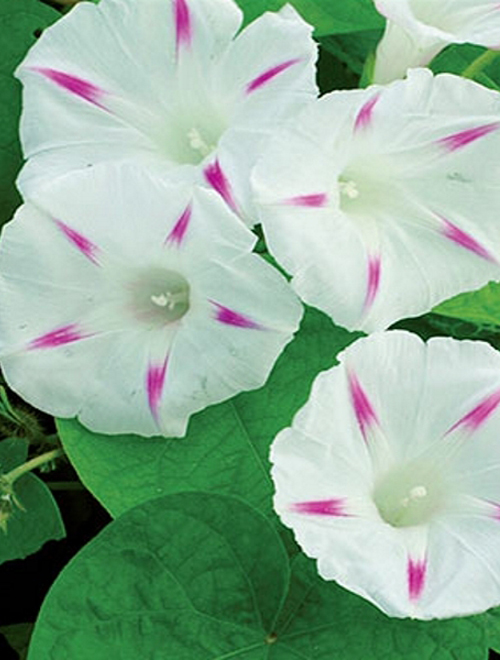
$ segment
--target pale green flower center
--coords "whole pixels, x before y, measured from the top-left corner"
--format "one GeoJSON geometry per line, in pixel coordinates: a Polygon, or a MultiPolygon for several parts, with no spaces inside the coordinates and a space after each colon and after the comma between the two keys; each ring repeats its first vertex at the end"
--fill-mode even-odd
{"type": "Polygon", "coordinates": [[[139,274],[132,282],[130,286],[132,308],[135,316],[143,321],[157,325],[164,325],[178,320],[184,316],[189,309],[190,297],[190,288],[186,279],[178,272],[160,268],[153,268],[139,274]]]}
{"type": "Polygon", "coordinates": [[[404,527],[425,524],[429,522],[433,516],[443,508],[447,489],[441,475],[434,467],[421,462],[414,462],[405,466],[398,466],[383,475],[376,483],[373,494],[373,499],[381,517],[389,524],[395,527],[404,527]]]}

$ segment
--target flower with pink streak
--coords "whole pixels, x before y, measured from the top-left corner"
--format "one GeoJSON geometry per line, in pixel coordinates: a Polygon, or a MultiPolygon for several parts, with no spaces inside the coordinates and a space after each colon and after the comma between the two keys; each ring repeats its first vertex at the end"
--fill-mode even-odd
{"type": "Polygon", "coordinates": [[[296,415],[290,427],[280,431],[271,448],[272,472],[275,488],[274,506],[284,524],[293,529],[297,541],[307,555],[317,560],[318,573],[367,599],[392,617],[427,619],[470,615],[500,604],[500,354],[485,343],[434,337],[426,344],[415,335],[401,331],[379,332],[355,342],[339,356],[340,364],[320,374],[314,382],[309,400],[296,415]]]}
{"type": "Polygon", "coordinates": [[[268,247],[278,262],[293,276],[293,287],[305,302],[326,312],[340,325],[369,332],[384,329],[399,319],[422,314],[446,298],[500,279],[500,170],[498,156],[500,145],[500,94],[468,80],[445,73],[434,77],[428,69],[413,69],[407,79],[365,89],[333,92],[311,103],[293,123],[273,137],[253,173],[253,185],[268,247]]]}
{"type": "Polygon", "coordinates": [[[232,0],[103,0],[97,5],[83,2],[43,33],[16,72],[25,86],[20,135],[27,163],[17,183],[25,196],[59,175],[105,161],[132,160],[174,180],[198,182],[217,191],[229,206],[249,225],[253,225],[255,214],[248,181],[251,168],[268,136],[317,94],[315,79],[316,46],[311,36],[312,28],[288,5],[276,13],[267,12],[241,31],[242,12],[232,0]]]}
{"type": "Polygon", "coordinates": [[[472,43],[494,49],[500,49],[500,3],[496,0],[373,0],[377,9],[387,20],[384,34],[377,48],[373,78],[374,83],[386,83],[405,76],[408,68],[425,66],[444,48],[450,44],[472,43]]]}
{"type": "Polygon", "coordinates": [[[189,184],[172,184],[128,163],[101,165],[60,178],[37,193],[2,230],[0,242],[0,362],[5,379],[12,389],[39,409],[58,417],[77,417],[89,429],[102,433],[183,436],[191,414],[243,391],[263,386],[281,350],[292,338],[303,312],[298,300],[280,273],[251,251],[257,238],[233,213],[215,192],[189,184]]]}

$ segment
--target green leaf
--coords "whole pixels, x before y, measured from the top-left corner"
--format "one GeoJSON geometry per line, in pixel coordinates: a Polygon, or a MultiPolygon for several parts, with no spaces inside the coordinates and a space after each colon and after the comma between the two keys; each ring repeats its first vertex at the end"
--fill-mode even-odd
{"type": "Polygon", "coordinates": [[[491,282],[478,291],[460,294],[434,308],[433,312],[443,315],[464,320],[482,327],[491,327],[495,328],[500,326],[500,284],[495,282],[491,282]]]}
{"type": "Polygon", "coordinates": [[[34,633],[29,655],[30,660],[66,659],[77,660],[139,659],[211,660],[242,656],[246,660],[264,658],[265,637],[274,624],[287,590],[289,575],[287,556],[275,530],[262,516],[238,500],[206,493],[186,493],[169,496],[146,503],[130,511],[110,525],[72,560],[55,582],[43,606],[34,633]]]}
{"type": "Polygon", "coordinates": [[[334,35],[325,37],[320,40],[321,46],[346,65],[359,78],[363,72],[367,58],[375,51],[376,46],[382,35],[382,30],[369,30],[358,33],[353,33],[334,35]]]}
{"type": "Polygon", "coordinates": [[[24,439],[13,437],[0,441],[0,474],[6,474],[19,465],[23,463],[27,460],[29,443],[24,439]]]}
{"type": "Polygon", "coordinates": [[[166,494],[188,490],[206,490],[241,496],[253,506],[270,514],[272,488],[267,457],[270,445],[278,431],[290,424],[294,414],[307,400],[311,384],[318,372],[333,366],[337,353],[359,336],[333,325],[329,318],[314,310],[309,310],[304,318],[300,331],[279,359],[265,387],[255,391],[241,394],[227,402],[209,408],[193,417],[186,437],[181,439],[143,438],[136,436],[109,436],[94,434],[75,421],[58,420],[59,433],[65,450],[84,484],[114,517],[143,501],[166,494]]]}
{"type": "Polygon", "coordinates": [[[74,558],[57,579],[43,604],[30,649],[29,660],[107,660],[168,659],[180,660],[359,660],[486,660],[491,621],[491,614],[452,620],[426,622],[390,619],[363,599],[317,576],[315,563],[301,555],[294,559],[290,577],[289,560],[271,523],[238,499],[206,493],[182,493],[144,503],[116,520],[74,558]]]}
{"type": "MultiPolygon", "coordinates": [[[[307,22],[315,27],[315,36],[321,36],[335,34],[347,33],[380,28],[384,27],[384,20],[374,7],[372,0],[344,0],[340,1],[326,0],[290,0],[290,4],[294,6],[307,22]]],[[[248,23],[266,11],[276,11],[286,4],[286,0],[236,0],[245,14],[245,22],[248,23]]]]}
{"type": "Polygon", "coordinates": [[[35,32],[44,28],[54,21],[60,14],[37,0],[1,0],[0,5],[0,174],[0,226],[11,218],[14,210],[21,202],[14,183],[22,163],[22,157],[17,135],[19,117],[21,106],[21,91],[19,82],[13,78],[13,72],[35,40],[35,32]]]}
{"type": "Polygon", "coordinates": [[[321,95],[331,91],[339,89],[352,89],[358,87],[359,78],[346,64],[335,57],[326,48],[319,48],[319,55],[317,63],[317,82],[321,95]]]}
{"type": "MultiPolygon", "coordinates": [[[[0,563],[15,559],[21,559],[39,550],[47,540],[65,538],[65,529],[57,505],[50,491],[39,478],[31,474],[26,474],[18,479],[14,485],[15,496],[24,509],[13,507],[13,511],[7,522],[7,532],[0,531],[0,563]]],[[[25,440],[18,438],[10,438],[0,442],[0,473],[4,474],[26,461],[28,446],[25,440]]]]}
{"type": "Polygon", "coordinates": [[[432,70],[436,73],[446,72],[460,75],[464,75],[488,87],[496,90],[500,90],[500,54],[496,51],[488,51],[484,47],[467,44],[451,45],[443,51],[435,58],[431,64],[432,70]]]}

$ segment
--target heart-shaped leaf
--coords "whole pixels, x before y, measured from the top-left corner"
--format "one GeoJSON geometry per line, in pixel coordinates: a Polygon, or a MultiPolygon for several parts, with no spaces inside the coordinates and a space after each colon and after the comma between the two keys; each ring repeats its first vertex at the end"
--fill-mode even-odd
{"type": "MultiPolygon", "coordinates": [[[[3,505],[9,508],[11,512],[6,523],[6,532],[0,530],[0,563],[11,560],[24,558],[40,549],[46,541],[53,539],[62,539],[65,535],[65,528],[57,505],[50,491],[41,479],[31,474],[25,474],[16,481],[14,485],[15,501],[4,501],[3,505]]],[[[0,442],[0,474],[6,474],[17,466],[25,462],[28,452],[28,446],[26,441],[19,438],[10,438],[0,442]]]]}

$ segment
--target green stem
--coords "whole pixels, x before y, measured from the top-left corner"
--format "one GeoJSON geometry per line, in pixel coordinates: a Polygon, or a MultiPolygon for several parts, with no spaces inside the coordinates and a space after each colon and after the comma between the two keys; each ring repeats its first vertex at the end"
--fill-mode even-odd
{"type": "Polygon", "coordinates": [[[473,79],[480,73],[492,62],[500,55],[500,51],[487,50],[479,56],[468,66],[464,69],[461,75],[466,78],[473,79]]]}
{"type": "Polygon", "coordinates": [[[31,459],[23,464],[18,466],[8,473],[3,476],[11,485],[19,478],[28,472],[63,455],[64,451],[61,449],[54,449],[31,459]]]}

